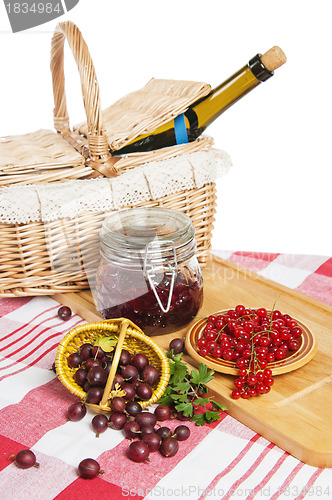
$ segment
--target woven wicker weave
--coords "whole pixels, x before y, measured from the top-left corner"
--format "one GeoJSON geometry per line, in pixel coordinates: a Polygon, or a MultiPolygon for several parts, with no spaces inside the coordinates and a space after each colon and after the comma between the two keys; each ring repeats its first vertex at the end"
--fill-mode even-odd
{"type": "MultiPolygon", "coordinates": [[[[170,372],[168,360],[164,352],[131,321],[123,318],[120,318],[98,323],[90,323],[78,326],[69,332],[59,344],[56,356],[55,363],[57,375],[62,384],[73,394],[84,400],[86,396],[86,392],[73,379],[76,369],[72,369],[68,366],[67,359],[70,354],[77,351],[82,344],[87,343],[93,343],[99,337],[107,336],[112,334],[118,340],[121,326],[124,320],[128,325],[123,345],[123,348],[129,351],[132,355],[137,352],[144,353],[158,370],[160,374],[159,382],[153,391],[152,397],[147,401],[139,401],[143,408],[157,402],[163,394],[167,386],[170,376],[170,372]]],[[[106,406],[102,406],[100,410],[107,411],[111,411],[107,403],[106,406]]],[[[94,409],[98,410],[95,405],[91,405],[94,409]]]]}
{"type": "MultiPolygon", "coordinates": [[[[109,177],[120,175],[130,169],[148,162],[162,160],[197,151],[206,151],[211,148],[212,140],[203,138],[187,144],[179,145],[150,152],[135,153],[120,157],[112,156],[108,141],[114,142],[116,135],[108,128],[106,133],[102,120],[104,116],[110,128],[112,109],[108,108],[103,115],[101,111],[98,83],[90,54],[78,28],[71,22],[58,23],[52,39],[51,64],[54,99],[54,125],[59,134],[43,131],[16,137],[0,141],[0,187],[10,184],[29,184],[87,178],[103,175],[109,177]],[[69,43],[79,70],[87,122],[81,130],[86,136],[70,128],[68,116],[64,83],[64,43],[66,39],[69,43]],[[9,144],[20,144],[24,140],[28,145],[25,158],[19,146],[8,153],[9,144]],[[6,142],[7,158],[3,153],[6,142]]],[[[68,221],[63,219],[53,222],[36,221],[25,224],[1,223],[0,240],[0,297],[49,294],[81,290],[89,287],[83,263],[84,245],[98,245],[93,236],[97,234],[106,213],[88,212],[68,221]],[[62,259],[54,261],[54,255],[62,255],[62,259]]],[[[208,258],[216,204],[216,191],[214,183],[209,183],[202,187],[186,190],[158,199],[140,203],[136,206],[172,208],[186,213],[191,219],[196,230],[197,254],[200,264],[204,266],[208,258]]],[[[153,80],[145,87],[144,95],[148,88],[158,89],[150,101],[150,107],[144,106],[144,127],[149,131],[184,109],[194,100],[208,91],[209,87],[200,83],[153,80]],[[170,89],[168,99],[164,98],[167,85],[170,89]],[[153,109],[158,109],[160,117],[158,122],[153,109]],[[151,115],[149,123],[145,116],[151,115]]],[[[142,90],[114,104],[117,118],[124,103],[140,98],[142,90]]],[[[125,135],[123,127],[118,133],[117,148],[133,138],[133,133],[125,135]]],[[[141,133],[134,113],[130,126],[127,122],[128,131],[136,125],[135,134],[141,133]]]]}
{"type": "Polygon", "coordinates": [[[85,166],[85,159],[63,139],[60,135],[48,130],[38,130],[38,131],[18,136],[8,136],[0,139],[0,187],[16,184],[38,183],[47,182],[62,181],[74,179],[95,177],[96,173],[92,168],[85,166]]]}
{"type": "MultiPolygon", "coordinates": [[[[124,97],[102,112],[102,119],[108,144],[113,152],[120,149],[140,135],[153,132],[156,128],[182,113],[188,108],[188,106],[200,98],[208,94],[211,89],[209,85],[199,82],[177,81],[157,79],[151,79],[143,88],[124,97]]],[[[86,137],[88,134],[88,127],[86,123],[73,127],[86,137]]]]}

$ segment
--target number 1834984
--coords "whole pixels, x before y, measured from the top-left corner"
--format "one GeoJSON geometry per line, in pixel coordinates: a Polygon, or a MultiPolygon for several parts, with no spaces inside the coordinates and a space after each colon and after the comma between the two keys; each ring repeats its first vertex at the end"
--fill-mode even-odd
{"type": "Polygon", "coordinates": [[[44,13],[50,14],[52,13],[63,14],[63,8],[60,2],[56,3],[47,2],[45,3],[39,2],[35,2],[31,4],[24,2],[16,2],[12,3],[7,3],[6,7],[8,14],[46,14],[44,13]]]}

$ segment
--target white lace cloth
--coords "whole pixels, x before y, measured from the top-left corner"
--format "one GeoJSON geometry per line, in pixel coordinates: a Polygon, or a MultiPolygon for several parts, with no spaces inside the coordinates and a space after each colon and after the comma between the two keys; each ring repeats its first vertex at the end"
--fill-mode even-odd
{"type": "Polygon", "coordinates": [[[207,151],[200,151],[157,162],[151,162],[127,171],[126,173],[112,179],[101,178],[86,180],[73,180],[61,183],[55,183],[5,187],[0,190],[0,222],[5,223],[14,223],[25,224],[36,221],[48,222],[64,218],[73,218],[83,212],[90,211],[96,212],[116,210],[145,201],[153,200],[185,190],[202,187],[228,172],[231,162],[229,155],[223,151],[214,149],[207,151]]]}

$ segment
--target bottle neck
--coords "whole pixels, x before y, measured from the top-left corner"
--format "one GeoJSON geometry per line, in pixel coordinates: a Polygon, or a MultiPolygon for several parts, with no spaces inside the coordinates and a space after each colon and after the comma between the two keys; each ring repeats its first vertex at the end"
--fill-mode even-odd
{"type": "Polygon", "coordinates": [[[266,69],[262,63],[259,54],[249,61],[249,63],[234,74],[224,82],[211,91],[210,94],[191,106],[185,114],[187,127],[190,130],[198,130],[200,134],[217,118],[232,105],[257,86],[262,82],[273,76],[273,73],[266,69]]]}

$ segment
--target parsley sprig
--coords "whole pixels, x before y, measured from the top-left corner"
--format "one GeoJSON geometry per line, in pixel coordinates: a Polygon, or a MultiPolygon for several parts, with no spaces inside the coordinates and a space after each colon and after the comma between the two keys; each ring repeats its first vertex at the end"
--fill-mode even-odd
{"type": "Polygon", "coordinates": [[[170,367],[170,380],[163,395],[157,403],[169,406],[174,406],[175,410],[182,413],[186,417],[190,417],[190,420],[196,423],[196,425],[203,425],[219,419],[221,410],[228,410],[225,406],[213,400],[209,397],[203,397],[208,391],[206,384],[213,379],[214,370],[208,370],[208,368],[204,363],[200,363],[197,370],[194,369],[189,372],[187,366],[182,360],[183,353],[175,354],[171,349],[167,354],[170,367]],[[213,409],[206,409],[206,405],[211,404],[213,409]],[[195,413],[200,407],[200,412],[195,413]]]}

